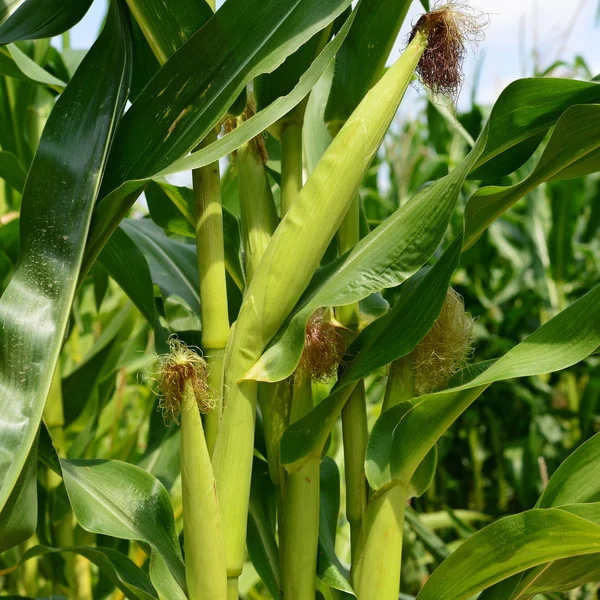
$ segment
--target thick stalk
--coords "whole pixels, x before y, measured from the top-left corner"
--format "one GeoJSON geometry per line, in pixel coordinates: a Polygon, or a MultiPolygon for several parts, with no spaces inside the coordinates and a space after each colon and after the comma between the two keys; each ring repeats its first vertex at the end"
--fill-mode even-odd
{"type": "MultiPolygon", "coordinates": [[[[366,448],[368,439],[368,433],[366,403],[364,381],[360,380],[341,413],[343,438],[346,491],[346,515],[350,524],[351,536],[351,552],[353,564],[356,554],[356,547],[363,514],[366,509],[367,501],[366,490],[367,490],[364,466],[366,448]]],[[[360,239],[359,221],[360,207],[360,197],[356,195],[338,230],[337,236],[340,256],[353,248],[360,239]]],[[[359,325],[359,307],[358,302],[336,308],[336,315],[339,321],[346,327],[357,332],[359,325]]]]}
{"type": "MultiPolygon", "coordinates": [[[[337,233],[338,241],[339,254],[343,255],[357,244],[360,238],[360,199],[357,194],[343,220],[337,233]]],[[[357,302],[349,305],[339,307],[336,311],[338,320],[350,329],[356,329],[359,324],[359,306],[357,302]]]]}
{"type": "MultiPolygon", "coordinates": [[[[220,187],[219,164],[216,162],[193,171],[193,182],[196,212],[196,242],[200,288],[201,315],[202,321],[202,346],[206,353],[206,359],[210,376],[209,383],[219,400],[217,408],[207,417],[205,422],[207,443],[211,455],[216,441],[221,411],[223,360],[223,353],[229,333],[229,324],[224,255],[223,222],[220,187]]],[[[217,132],[213,131],[203,142],[204,147],[217,139],[217,132]]]]}
{"type": "MultiPolygon", "coordinates": [[[[285,535],[281,543],[283,597],[292,600],[314,600],[315,596],[319,522],[319,502],[320,458],[313,458],[297,472],[290,475],[287,480],[283,518],[285,535]]],[[[309,412],[313,407],[310,375],[298,371],[294,379],[291,422],[297,420],[309,412]]]]}
{"type": "Polygon", "coordinates": [[[297,197],[303,185],[303,165],[302,128],[303,104],[302,111],[295,110],[288,119],[282,123],[281,136],[281,217],[285,215],[297,197]]]}
{"type": "MultiPolygon", "coordinates": [[[[368,434],[366,403],[364,381],[360,380],[341,412],[343,439],[346,492],[346,515],[350,525],[352,563],[354,563],[362,518],[367,505],[367,488],[364,465],[368,434]]],[[[337,232],[339,254],[342,255],[351,250],[360,240],[360,199],[357,193],[337,232]]],[[[357,331],[359,326],[359,303],[354,303],[336,308],[336,317],[347,328],[357,331]]]]}
{"type": "Polygon", "coordinates": [[[189,600],[225,600],[227,596],[227,583],[225,563],[225,556],[216,486],[198,407],[192,384],[188,381],[183,392],[181,411],[181,465],[184,535],[186,581],[189,600]]]}
{"type": "Polygon", "coordinates": [[[360,380],[342,410],[342,424],[346,491],[346,516],[350,525],[351,539],[352,562],[354,562],[362,518],[367,506],[367,486],[364,466],[368,434],[364,380],[360,380]]]}
{"type": "Polygon", "coordinates": [[[399,592],[401,567],[403,528],[406,497],[405,490],[400,485],[395,485],[373,500],[365,513],[360,534],[358,554],[353,579],[354,589],[359,600],[397,600],[399,592]]]}

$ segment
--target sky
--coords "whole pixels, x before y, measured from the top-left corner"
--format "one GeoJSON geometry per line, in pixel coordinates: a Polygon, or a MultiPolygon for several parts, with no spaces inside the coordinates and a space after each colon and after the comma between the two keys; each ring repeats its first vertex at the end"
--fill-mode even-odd
{"type": "MultiPolygon", "coordinates": [[[[489,16],[489,25],[486,30],[484,39],[476,52],[470,52],[465,67],[465,80],[458,106],[468,108],[478,66],[481,72],[476,98],[479,103],[492,104],[506,86],[513,80],[533,74],[535,60],[542,70],[559,58],[571,63],[577,55],[583,56],[594,76],[600,73],[600,23],[597,19],[600,0],[467,0],[473,9],[489,16]]],[[[95,0],[83,20],[71,30],[71,43],[74,48],[88,48],[96,38],[106,10],[106,0],[95,0]]],[[[390,61],[395,60],[400,54],[411,25],[422,11],[421,3],[414,1],[396,45],[391,53],[390,61]]]]}

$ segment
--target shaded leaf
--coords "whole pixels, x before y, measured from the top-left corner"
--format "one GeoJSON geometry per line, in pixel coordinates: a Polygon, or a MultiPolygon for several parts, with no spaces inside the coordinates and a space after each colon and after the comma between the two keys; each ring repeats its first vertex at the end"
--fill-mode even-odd
{"type": "Polygon", "coordinates": [[[83,18],[93,0],[46,0],[42,3],[32,0],[4,0],[0,8],[0,44],[5,44],[19,40],[46,38],[58,35],[69,29],[83,18]]]}

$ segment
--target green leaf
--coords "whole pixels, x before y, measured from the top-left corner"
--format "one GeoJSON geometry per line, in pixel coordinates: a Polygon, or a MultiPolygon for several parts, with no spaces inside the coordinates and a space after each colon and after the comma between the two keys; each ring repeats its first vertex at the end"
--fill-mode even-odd
{"type": "Polygon", "coordinates": [[[185,589],[184,567],[175,528],[173,514],[168,494],[160,482],[149,473],[139,467],[118,461],[110,460],[60,460],[64,481],[70,502],[78,522],[85,530],[118,538],[146,542],[165,562],[181,588],[185,589]]]}
{"type": "Polygon", "coordinates": [[[247,541],[248,553],[254,567],[273,598],[279,598],[281,594],[281,579],[279,565],[279,554],[276,537],[275,489],[270,479],[268,465],[262,460],[255,457],[253,463],[253,468],[248,516],[248,533],[247,541]]]}
{"type": "Polygon", "coordinates": [[[20,263],[0,301],[0,407],[3,417],[0,427],[0,507],[4,506],[14,486],[35,438],[67,325],[92,212],[112,135],[124,106],[129,82],[130,48],[126,18],[115,3],[105,29],[84,60],[80,68],[56,103],[47,122],[25,185],[21,214],[20,263]],[[66,117],[73,126],[64,127],[66,117]]]}
{"type": "Polygon", "coordinates": [[[419,514],[410,506],[405,507],[405,517],[407,522],[416,534],[427,550],[437,561],[441,562],[449,556],[450,552],[443,540],[422,521],[419,514]]]}
{"type": "Polygon", "coordinates": [[[348,580],[348,574],[341,564],[335,553],[335,542],[340,506],[340,474],[336,463],[330,456],[325,456],[321,462],[320,471],[320,502],[319,525],[319,544],[317,560],[317,574],[320,580],[331,588],[339,590],[356,597],[348,580]]]}
{"type": "MultiPolygon", "coordinates": [[[[411,399],[412,408],[396,421],[390,453],[390,466],[391,480],[407,486],[415,470],[436,442],[464,410],[493,382],[548,373],[566,368],[586,358],[600,345],[600,284],[591,291],[548,322],[467,384],[444,391],[411,399]]],[[[391,410],[384,412],[375,425],[371,435],[378,435],[379,427],[389,431],[391,410]]],[[[382,469],[380,458],[371,454],[367,449],[367,468],[372,461],[382,469]]]]}
{"type": "MultiPolygon", "coordinates": [[[[195,206],[193,194],[193,190],[185,187],[178,187],[163,182],[151,181],[145,191],[151,218],[156,224],[169,232],[195,239],[195,206]]],[[[223,206],[223,218],[225,262],[227,271],[240,289],[244,288],[244,279],[240,257],[240,227],[237,217],[223,206]]]]}
{"type": "Polygon", "coordinates": [[[157,599],[156,592],[152,586],[148,577],[137,565],[126,556],[117,551],[110,548],[76,546],[72,547],[56,548],[38,545],[28,549],[21,559],[21,564],[32,558],[43,555],[64,552],[80,554],[97,566],[110,582],[123,592],[127,598],[134,600],[150,600],[157,599]]]}
{"type": "MultiPolygon", "coordinates": [[[[538,566],[525,574],[513,595],[502,596],[502,600],[518,600],[524,598],[533,598],[538,594],[551,591],[556,592],[565,592],[579,587],[589,582],[598,582],[600,578],[600,554],[591,554],[558,560],[538,566]]],[[[493,600],[487,598],[484,600],[493,600]]]]}
{"type": "Polygon", "coordinates": [[[300,78],[321,51],[331,36],[331,25],[318,32],[285,60],[278,68],[271,72],[259,75],[253,82],[253,90],[258,111],[262,110],[280,97],[289,94],[297,84],[300,78]]]}
{"type": "Polygon", "coordinates": [[[2,178],[18,192],[22,193],[24,187],[27,174],[20,161],[19,158],[10,152],[4,151],[0,151],[0,177],[2,178]]]}
{"type": "Polygon", "coordinates": [[[138,247],[122,228],[117,228],[102,250],[99,259],[99,263],[129,297],[149,323],[154,327],[156,320],[153,284],[148,264],[145,257],[138,247]]]}
{"type": "Polygon", "coordinates": [[[115,383],[109,379],[117,368],[122,346],[126,342],[136,323],[137,313],[128,302],[122,309],[117,312],[100,334],[90,349],[82,359],[72,371],[62,370],[62,398],[66,426],[76,420],[83,411],[90,398],[96,394],[102,408],[108,397],[102,398],[102,382],[109,380],[106,396],[112,392],[115,383]]]}
{"type": "Polygon", "coordinates": [[[574,105],[600,102],[600,85],[596,83],[565,79],[539,78],[528,78],[513,82],[502,92],[492,111],[490,118],[490,129],[485,150],[478,159],[470,175],[471,179],[485,179],[496,178],[507,175],[522,166],[531,156],[548,131],[566,109],[574,105]]]}
{"type": "Polygon", "coordinates": [[[554,560],[597,552],[600,541],[600,526],[596,523],[600,517],[600,505],[592,505],[594,510],[587,510],[585,515],[595,517],[592,521],[577,515],[579,505],[569,505],[568,510],[554,509],[535,509],[499,520],[471,536],[447,559],[436,569],[418,595],[416,600],[466,600],[481,590],[528,568],[554,560]]]}
{"type": "MultiPolygon", "coordinates": [[[[481,189],[472,196],[465,210],[465,225],[466,229],[465,248],[472,246],[487,227],[505,211],[540,184],[552,178],[560,178],[562,173],[571,165],[600,147],[600,105],[577,105],[567,109],[559,119],[548,143],[535,169],[522,181],[510,187],[486,187],[481,189]]],[[[592,172],[600,168],[600,153],[587,166],[592,172]]]]}
{"type": "Polygon", "coordinates": [[[600,432],[576,449],[559,467],[552,476],[536,506],[540,508],[549,508],[569,504],[600,501],[600,432]]]}
{"type": "Polygon", "coordinates": [[[0,553],[5,551],[27,540],[35,533],[37,522],[37,444],[35,442],[32,448],[18,479],[14,489],[6,504],[0,513],[0,530],[2,534],[0,541],[0,553]]]}
{"type": "Polygon", "coordinates": [[[0,63],[1,69],[4,74],[24,80],[44,84],[56,91],[61,92],[67,84],[65,82],[52,75],[23,52],[14,44],[9,44],[5,50],[0,47],[0,63]]]}
{"type": "Polygon", "coordinates": [[[125,219],[120,226],[147,258],[153,282],[160,288],[162,295],[166,299],[174,295],[184,300],[194,314],[200,314],[200,305],[198,275],[195,246],[167,237],[162,230],[149,219],[125,219]]]}
{"type": "Polygon", "coordinates": [[[333,77],[335,62],[331,64],[314,86],[307,102],[302,130],[302,142],[306,172],[311,174],[323,154],[332,141],[332,137],[324,121],[324,112],[333,77]]]}
{"type": "Polygon", "coordinates": [[[46,0],[42,3],[35,0],[3,0],[0,10],[0,44],[5,44],[19,40],[46,38],[58,35],[69,29],[83,18],[93,0],[46,0]]]}
{"type": "Polygon", "coordinates": [[[150,559],[150,569],[149,569],[151,581],[158,592],[160,600],[188,600],[185,593],[177,582],[166,562],[158,552],[152,552],[150,559]]]}
{"type": "Polygon", "coordinates": [[[84,261],[84,273],[88,270],[102,247],[122,218],[124,218],[148,180],[201,167],[214,162],[230,153],[259,134],[287,113],[305,97],[331,62],[352,24],[354,13],[352,13],[338,34],[324,49],[301,78],[297,86],[287,96],[279,98],[268,107],[243,123],[233,131],[205,148],[174,162],[160,172],[154,174],[146,179],[132,181],[124,184],[103,198],[96,210],[84,261]]]}
{"type": "MultiPolygon", "coordinates": [[[[565,281],[569,279],[576,264],[574,260],[575,254],[574,243],[576,239],[576,230],[579,216],[583,210],[584,192],[584,180],[580,178],[572,180],[557,182],[551,182],[546,186],[551,200],[552,216],[552,227],[548,239],[548,247],[552,276],[555,281],[565,281]]],[[[600,170],[600,159],[597,166],[600,170]]]]}
{"type": "Polygon", "coordinates": [[[382,367],[410,353],[421,339],[428,333],[439,314],[445,301],[451,277],[458,265],[462,244],[462,233],[456,239],[434,266],[408,295],[402,299],[384,316],[376,320],[361,332],[349,350],[350,355],[358,354],[344,375],[342,383],[346,385],[360,379],[382,367]],[[427,298],[427,302],[423,302],[423,298],[427,298]]]}
{"type": "Polygon", "coordinates": [[[164,64],[169,57],[198,30],[204,25],[213,14],[212,8],[203,0],[191,2],[187,0],[172,0],[168,3],[158,0],[129,0],[127,4],[149,45],[160,64],[164,64]]]}
{"type": "Polygon", "coordinates": [[[480,595],[479,600],[511,600],[513,594],[518,587],[524,574],[520,573],[518,574],[503,580],[489,588],[488,588],[480,595]]]}
{"type": "Polygon", "coordinates": [[[346,121],[368,91],[378,80],[383,72],[386,63],[412,1],[413,0],[398,0],[394,2],[382,2],[378,0],[362,0],[356,10],[356,21],[336,58],[335,72],[325,114],[325,122],[337,121],[342,123],[346,121]]]}

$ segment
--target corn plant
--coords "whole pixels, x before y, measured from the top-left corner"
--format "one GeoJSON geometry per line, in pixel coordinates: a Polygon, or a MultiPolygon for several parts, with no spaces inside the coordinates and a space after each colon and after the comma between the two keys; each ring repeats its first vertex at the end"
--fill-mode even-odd
{"type": "MultiPolygon", "coordinates": [[[[448,124],[460,132],[459,156],[445,175],[404,190],[400,206],[371,230],[360,191],[410,83],[426,87],[435,102],[459,93],[464,54],[481,36],[483,17],[455,2],[424,7],[397,61],[384,68],[412,1],[334,0],[228,0],[220,7],[201,1],[112,0],[100,36],[76,66],[66,33],[92,4],[11,0],[0,8],[1,209],[0,386],[0,584],[11,595],[211,600],[249,598],[393,600],[400,594],[405,523],[426,541],[439,564],[417,594],[419,599],[516,599],[573,589],[598,580],[600,541],[599,435],[575,437],[580,444],[554,472],[534,507],[491,523],[471,535],[451,554],[409,505],[428,491],[436,475],[438,441],[492,384],[520,378],[542,378],[581,363],[597,368],[593,355],[600,345],[600,288],[595,282],[570,303],[564,293],[539,328],[503,353],[479,362],[469,307],[451,285],[462,256],[472,257],[494,222],[542,185],[563,185],[599,171],[600,89],[596,81],[531,77],[513,82],[501,94],[475,140],[450,114],[448,124]],[[340,488],[350,550],[339,558],[340,488]],[[192,188],[173,185],[171,175],[192,171],[192,188]],[[66,48],[61,55],[47,40],[62,33],[66,48]],[[375,396],[375,419],[369,419],[367,395],[375,396]],[[248,586],[249,559],[258,577],[248,586]]],[[[558,194],[556,211],[570,201],[558,194]]]]}

